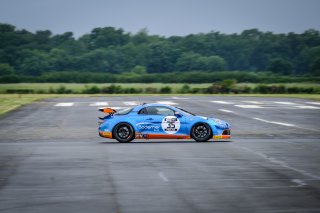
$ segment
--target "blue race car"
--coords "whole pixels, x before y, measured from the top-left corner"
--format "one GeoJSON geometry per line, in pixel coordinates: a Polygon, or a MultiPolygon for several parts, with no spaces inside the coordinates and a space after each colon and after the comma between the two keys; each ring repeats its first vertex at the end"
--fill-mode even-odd
{"type": "Polygon", "coordinates": [[[115,139],[120,142],[129,142],[135,139],[188,139],[192,138],[196,141],[201,142],[207,141],[212,138],[215,139],[231,139],[230,130],[230,125],[226,122],[219,119],[197,116],[180,108],[161,104],[143,104],[130,108],[128,108],[118,111],[111,108],[102,108],[101,111],[107,114],[107,116],[100,118],[101,120],[99,127],[99,135],[102,137],[115,139]]]}

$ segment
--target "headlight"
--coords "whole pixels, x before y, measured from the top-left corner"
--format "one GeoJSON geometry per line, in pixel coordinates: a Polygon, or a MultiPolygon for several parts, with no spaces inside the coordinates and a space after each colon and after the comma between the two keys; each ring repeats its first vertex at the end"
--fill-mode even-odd
{"type": "Polygon", "coordinates": [[[218,119],[214,119],[214,122],[219,125],[223,124],[224,122],[222,120],[218,119]]]}

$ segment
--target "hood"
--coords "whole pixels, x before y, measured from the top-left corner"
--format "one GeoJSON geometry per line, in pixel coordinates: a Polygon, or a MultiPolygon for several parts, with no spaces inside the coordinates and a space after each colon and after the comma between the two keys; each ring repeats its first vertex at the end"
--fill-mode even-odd
{"type": "Polygon", "coordinates": [[[210,118],[202,116],[197,116],[197,117],[207,120],[211,122],[218,128],[222,129],[226,129],[230,128],[230,124],[225,121],[222,120],[217,118],[210,118]]]}
{"type": "Polygon", "coordinates": [[[222,129],[226,129],[230,128],[230,124],[225,121],[222,120],[217,118],[211,118],[208,120],[212,120],[214,122],[215,126],[222,129]]]}

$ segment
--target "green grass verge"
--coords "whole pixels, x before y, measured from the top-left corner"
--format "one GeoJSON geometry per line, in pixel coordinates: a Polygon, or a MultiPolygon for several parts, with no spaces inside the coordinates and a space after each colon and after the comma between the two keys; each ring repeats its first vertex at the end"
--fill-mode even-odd
{"type": "MultiPolygon", "coordinates": [[[[126,94],[116,95],[117,94],[111,95],[103,95],[99,94],[95,95],[75,94],[25,94],[21,95],[15,94],[0,94],[0,116],[1,116],[8,112],[30,103],[44,99],[51,98],[59,98],[82,97],[93,97],[102,96],[106,97],[111,96],[132,96],[132,94],[124,95],[126,94]]],[[[183,96],[225,96],[248,97],[266,97],[289,98],[300,98],[313,100],[320,101],[320,94],[242,94],[238,95],[232,94],[216,94],[212,95],[204,94],[182,94],[184,95],[178,94],[163,94],[163,96],[178,96],[176,95],[183,96]]],[[[149,94],[139,94],[139,96],[152,96],[149,94]]],[[[155,94],[158,96],[160,94],[155,94]]]]}
{"type": "MultiPolygon", "coordinates": [[[[36,93],[50,93],[50,90],[56,90],[62,86],[73,91],[75,93],[81,93],[84,89],[89,88],[93,86],[97,86],[98,88],[109,87],[112,83],[100,83],[102,84],[96,83],[89,84],[77,83],[15,83],[11,84],[0,84],[0,94],[5,94],[7,90],[32,90],[36,93]]],[[[194,84],[174,83],[167,84],[163,83],[148,83],[144,84],[140,83],[117,83],[113,85],[121,86],[123,89],[128,88],[143,89],[144,92],[146,88],[153,88],[159,91],[162,87],[169,86],[171,89],[172,93],[178,93],[184,85],[189,85],[190,89],[197,88],[201,89],[202,88],[207,88],[213,84],[209,83],[194,84]]],[[[316,90],[320,91],[320,84],[312,83],[287,83],[279,84],[276,83],[272,84],[263,84],[268,86],[273,85],[279,86],[280,85],[287,87],[312,88],[316,90]]],[[[237,88],[247,86],[251,88],[255,87],[260,84],[250,83],[239,83],[234,86],[237,88]]]]}
{"type": "Polygon", "coordinates": [[[17,94],[0,94],[0,116],[3,115],[8,112],[18,108],[22,106],[33,102],[36,101],[48,98],[52,98],[69,97],[88,97],[88,95],[67,95],[63,94],[59,95],[53,94],[25,94],[21,95],[17,94]]]}
{"type": "MultiPolygon", "coordinates": [[[[113,84],[109,83],[94,83],[90,84],[74,83],[14,83],[12,84],[0,84],[0,93],[2,94],[6,93],[6,90],[13,90],[11,89],[19,90],[24,89],[38,91],[43,91],[44,93],[48,93],[50,89],[50,88],[55,90],[62,86],[63,86],[67,89],[71,89],[72,90],[79,93],[84,89],[88,87],[96,86],[100,88],[107,87],[113,84]]],[[[114,85],[120,86],[123,88],[133,88],[137,89],[142,88],[140,89],[153,88],[160,90],[159,89],[166,86],[170,86],[172,89],[172,93],[177,93],[180,88],[184,85],[186,85],[186,84],[180,83],[172,83],[168,84],[162,83],[149,83],[145,84],[139,83],[115,83],[114,85]]],[[[187,84],[188,85],[192,88],[206,88],[210,86],[212,84],[208,83],[205,83],[201,84],[187,84]]]]}

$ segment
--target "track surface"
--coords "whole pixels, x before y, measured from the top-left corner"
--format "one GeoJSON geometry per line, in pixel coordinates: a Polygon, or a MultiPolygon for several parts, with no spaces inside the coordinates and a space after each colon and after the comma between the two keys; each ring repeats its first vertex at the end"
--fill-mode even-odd
{"type": "Polygon", "coordinates": [[[28,105],[0,118],[0,213],[21,212],[25,213],[46,212],[103,212],[108,213],[179,212],[320,212],[320,131],[319,127],[320,113],[319,103],[301,99],[257,98],[233,97],[173,97],[169,96],[131,97],[52,99],[28,105]],[[162,101],[180,106],[197,114],[220,118],[232,124],[233,142],[215,142],[197,143],[190,140],[183,141],[165,140],[136,141],[132,143],[124,144],[101,138],[97,134],[97,118],[100,114],[96,109],[106,104],[112,107],[125,107],[139,101],[148,103],[162,101]]]}

